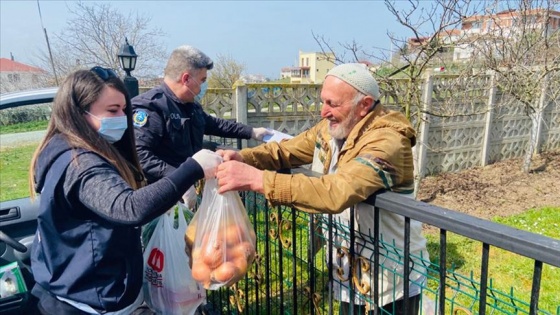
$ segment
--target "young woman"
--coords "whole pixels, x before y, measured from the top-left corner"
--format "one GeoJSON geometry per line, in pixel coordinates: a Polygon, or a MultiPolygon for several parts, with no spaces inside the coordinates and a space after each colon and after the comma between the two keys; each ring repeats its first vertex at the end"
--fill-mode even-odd
{"type": "Polygon", "coordinates": [[[79,70],[68,76],[56,95],[46,136],[33,157],[30,172],[30,182],[33,191],[41,194],[37,231],[32,250],[32,270],[36,284],[31,292],[39,299],[38,310],[44,314],[130,314],[141,301],[143,264],[140,233],[142,225],[164,213],[180,199],[183,193],[199,179],[212,177],[222,158],[208,150],[200,151],[184,161],[173,173],[146,187],[135,149],[130,101],[123,83],[111,69],[95,67],[90,70],[79,70]]]}

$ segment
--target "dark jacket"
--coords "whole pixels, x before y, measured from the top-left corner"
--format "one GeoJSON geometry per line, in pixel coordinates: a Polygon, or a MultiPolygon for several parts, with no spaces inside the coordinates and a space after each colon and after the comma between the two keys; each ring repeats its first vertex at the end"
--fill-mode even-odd
{"type": "Polygon", "coordinates": [[[161,85],[133,98],[132,101],[136,139],[136,146],[142,167],[149,182],[153,182],[172,172],[177,166],[202,148],[204,135],[210,135],[229,138],[251,139],[252,127],[239,123],[212,116],[204,112],[200,104],[196,103],[184,103],[178,99],[165,83],[161,85]]]}
{"type": "MultiPolygon", "coordinates": [[[[39,156],[36,168],[35,190],[41,194],[38,218],[38,227],[31,254],[33,275],[37,285],[50,294],[87,304],[100,311],[116,311],[132,304],[138,295],[142,285],[143,262],[139,227],[166,212],[189,186],[203,177],[203,171],[196,161],[189,159],[171,175],[151,185],[135,191],[124,181],[115,168],[103,158],[95,153],[83,150],[70,149],[63,137],[58,135],[53,138],[39,156]]],[[[60,314],[61,310],[54,305],[52,309],[46,311],[52,314],[60,314]]]]}

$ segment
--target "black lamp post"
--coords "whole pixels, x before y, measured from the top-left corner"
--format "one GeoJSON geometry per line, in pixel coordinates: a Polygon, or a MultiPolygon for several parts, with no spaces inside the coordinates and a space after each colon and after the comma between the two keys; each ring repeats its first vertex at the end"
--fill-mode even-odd
{"type": "Polygon", "coordinates": [[[125,44],[121,47],[121,51],[118,55],[122,69],[125,71],[126,75],[123,81],[128,92],[131,98],[139,94],[139,89],[138,82],[136,78],[131,76],[130,72],[135,69],[136,61],[138,56],[135,52],[133,46],[129,44],[127,38],[125,38],[125,44]]]}

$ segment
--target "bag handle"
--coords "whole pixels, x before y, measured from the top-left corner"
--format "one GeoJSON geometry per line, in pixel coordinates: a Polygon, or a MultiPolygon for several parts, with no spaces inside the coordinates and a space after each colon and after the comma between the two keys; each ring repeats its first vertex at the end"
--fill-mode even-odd
{"type": "Polygon", "coordinates": [[[178,225],[177,232],[182,235],[186,232],[187,226],[187,222],[184,213],[183,206],[179,203],[177,208],[178,214],[178,225]]]}
{"type": "Polygon", "coordinates": [[[176,204],[178,205],[169,210],[161,216],[160,220],[164,220],[163,224],[167,224],[170,230],[174,231],[182,236],[186,232],[187,224],[185,216],[181,204],[176,204]],[[174,227],[175,209],[177,207],[178,223],[177,228],[174,227]]]}

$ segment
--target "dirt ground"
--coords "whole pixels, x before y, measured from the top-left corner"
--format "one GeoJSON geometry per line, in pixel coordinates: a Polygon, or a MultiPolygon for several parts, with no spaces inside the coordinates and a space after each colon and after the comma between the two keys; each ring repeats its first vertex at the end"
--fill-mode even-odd
{"type": "Polygon", "coordinates": [[[560,151],[544,153],[533,159],[530,173],[525,173],[521,171],[522,159],[517,159],[500,162],[484,167],[480,167],[456,173],[444,174],[423,179],[419,190],[418,199],[431,204],[443,207],[486,219],[491,219],[497,216],[508,216],[521,213],[529,209],[550,206],[560,207],[560,151]]]}

